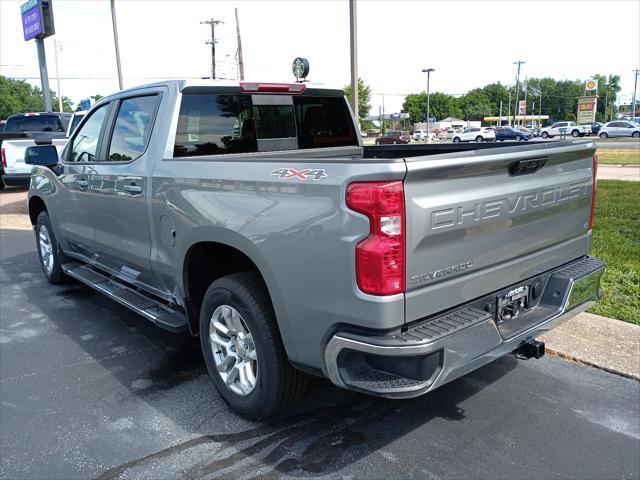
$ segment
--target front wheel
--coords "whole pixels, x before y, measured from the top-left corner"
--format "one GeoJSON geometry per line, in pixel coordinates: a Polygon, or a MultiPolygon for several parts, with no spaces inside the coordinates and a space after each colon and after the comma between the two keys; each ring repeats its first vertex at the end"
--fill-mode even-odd
{"type": "Polygon", "coordinates": [[[633,132],[632,137],[635,138],[640,138],[640,132],[633,132]]]}
{"type": "Polygon", "coordinates": [[[605,132],[603,132],[599,134],[599,138],[604,139],[608,138],[608,134],[605,132]]]}
{"type": "Polygon", "coordinates": [[[550,135],[546,132],[542,132],[541,135],[541,136],[543,139],[547,139],[549,136],[550,135]]]}
{"type": "Polygon", "coordinates": [[[255,420],[267,418],[295,403],[303,395],[306,384],[306,375],[290,365],[279,334],[274,313],[266,287],[258,275],[250,272],[243,272],[222,277],[211,284],[204,296],[200,317],[200,334],[201,346],[208,372],[220,394],[230,407],[244,417],[255,420]]]}
{"type": "Polygon", "coordinates": [[[49,216],[47,211],[43,211],[38,216],[35,229],[38,254],[43,271],[48,281],[53,284],[61,284],[66,282],[70,279],[63,271],[61,266],[66,259],[61,252],[52,228],[49,216]]]}

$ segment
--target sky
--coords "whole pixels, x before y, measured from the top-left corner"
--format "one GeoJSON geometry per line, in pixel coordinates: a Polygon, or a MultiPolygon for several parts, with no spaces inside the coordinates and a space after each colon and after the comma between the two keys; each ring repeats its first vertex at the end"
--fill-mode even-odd
{"type": "MultiPolygon", "coordinates": [[[[633,94],[635,68],[640,68],[640,0],[496,1],[406,1],[358,0],[358,73],[372,89],[372,114],[383,101],[387,113],[400,111],[405,94],[426,91],[426,79],[421,70],[428,67],[437,69],[431,75],[431,90],[457,95],[492,82],[514,83],[517,60],[524,60],[520,78],[549,76],[557,79],[586,80],[596,73],[621,75],[623,93],[633,94]]],[[[246,79],[261,81],[292,81],[291,62],[300,55],[310,61],[309,81],[340,87],[350,82],[349,30],[349,6],[347,0],[231,1],[115,0],[124,86],[131,87],[169,77],[206,77],[211,72],[211,48],[204,43],[210,36],[210,27],[199,22],[211,18],[225,22],[216,26],[218,77],[238,78],[235,57],[237,49],[234,8],[238,7],[246,79]]],[[[57,40],[62,93],[76,102],[93,94],[107,95],[119,89],[109,0],[53,0],[56,34],[45,41],[51,89],[57,90],[53,39],[57,40]]],[[[40,85],[35,41],[23,41],[19,1],[0,0],[0,74],[40,85]]]]}

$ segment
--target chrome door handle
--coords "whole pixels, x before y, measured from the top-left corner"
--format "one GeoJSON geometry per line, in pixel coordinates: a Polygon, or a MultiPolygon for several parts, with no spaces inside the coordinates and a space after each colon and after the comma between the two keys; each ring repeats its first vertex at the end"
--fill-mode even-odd
{"type": "Polygon", "coordinates": [[[131,184],[127,185],[124,185],[123,190],[128,193],[135,194],[142,193],[142,187],[135,184],[131,184]]]}
{"type": "Polygon", "coordinates": [[[81,189],[85,189],[87,188],[89,184],[87,181],[83,180],[78,180],[74,183],[81,189]]]}

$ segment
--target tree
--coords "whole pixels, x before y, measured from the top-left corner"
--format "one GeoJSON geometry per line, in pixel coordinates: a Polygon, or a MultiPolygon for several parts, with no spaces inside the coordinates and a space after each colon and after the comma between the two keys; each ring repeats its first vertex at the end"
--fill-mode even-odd
{"type": "MultiPolygon", "coordinates": [[[[44,102],[42,92],[38,87],[35,87],[22,80],[11,79],[0,75],[0,118],[6,118],[11,115],[18,113],[29,112],[38,112],[44,110],[44,102]]],[[[71,100],[67,97],[63,96],[63,110],[67,112],[73,111],[71,100]]],[[[55,91],[51,91],[52,103],[53,109],[57,111],[58,107],[57,95],[55,91]]]]}
{"type": "Polygon", "coordinates": [[[480,89],[474,89],[458,99],[458,103],[464,115],[466,120],[482,120],[486,117],[494,114],[494,107],[489,96],[480,89]]]}
{"type": "MultiPolygon", "coordinates": [[[[371,109],[371,103],[370,105],[371,95],[371,90],[369,86],[365,84],[362,78],[358,78],[358,108],[359,118],[361,122],[369,113],[371,109]]],[[[345,94],[351,103],[351,85],[346,85],[344,88],[345,94]]]]}
{"type": "Polygon", "coordinates": [[[614,116],[616,100],[617,95],[621,89],[620,84],[620,75],[609,75],[608,77],[605,75],[596,74],[592,77],[598,82],[598,100],[597,105],[596,120],[603,122],[612,119],[614,116]]]}
{"type": "MultiPolygon", "coordinates": [[[[450,95],[439,92],[430,93],[430,108],[429,115],[440,120],[449,117],[462,117],[462,112],[457,99],[450,95]]],[[[427,96],[425,92],[417,94],[410,94],[406,96],[403,105],[403,111],[410,114],[410,121],[414,123],[426,121],[426,116],[427,96]]]]}

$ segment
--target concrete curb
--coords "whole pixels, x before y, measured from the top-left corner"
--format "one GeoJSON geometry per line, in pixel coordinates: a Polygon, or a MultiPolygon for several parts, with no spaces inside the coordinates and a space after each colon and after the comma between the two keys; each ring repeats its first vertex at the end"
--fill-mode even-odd
{"type": "Polygon", "coordinates": [[[563,324],[539,338],[546,343],[548,353],[577,363],[589,365],[603,370],[640,381],[640,326],[588,313],[584,313],[572,318],[563,324]]]}

